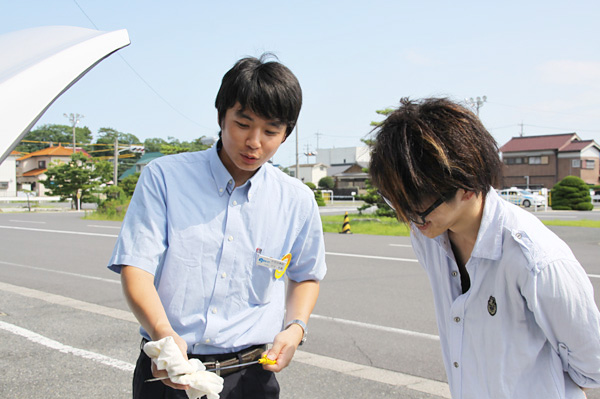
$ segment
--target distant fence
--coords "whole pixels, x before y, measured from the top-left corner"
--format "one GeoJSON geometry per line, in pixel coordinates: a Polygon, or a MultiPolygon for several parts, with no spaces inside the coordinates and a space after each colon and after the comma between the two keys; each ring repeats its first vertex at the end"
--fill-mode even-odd
{"type": "Polygon", "coordinates": [[[321,194],[323,199],[327,204],[331,204],[335,203],[336,200],[341,201],[350,201],[355,202],[355,199],[356,195],[334,195],[334,192],[331,190],[318,190],[321,194]]]}

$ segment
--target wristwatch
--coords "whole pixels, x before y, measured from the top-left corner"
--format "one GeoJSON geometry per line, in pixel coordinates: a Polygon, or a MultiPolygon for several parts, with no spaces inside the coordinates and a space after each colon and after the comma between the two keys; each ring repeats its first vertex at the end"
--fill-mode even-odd
{"type": "Polygon", "coordinates": [[[301,340],[299,344],[299,346],[304,344],[306,340],[307,334],[307,327],[305,323],[302,320],[298,319],[294,319],[286,324],[284,328],[284,330],[285,330],[291,326],[292,324],[296,324],[300,326],[301,327],[303,331],[303,335],[301,340]]]}

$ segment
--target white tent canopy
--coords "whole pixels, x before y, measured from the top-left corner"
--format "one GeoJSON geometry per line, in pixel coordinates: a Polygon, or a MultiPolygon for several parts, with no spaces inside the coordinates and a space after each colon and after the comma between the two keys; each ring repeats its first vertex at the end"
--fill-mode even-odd
{"type": "Polygon", "coordinates": [[[98,63],[116,51],[130,44],[126,29],[109,32],[105,32],[76,27],[58,26],[50,26],[29,29],[0,35],[0,163],[4,160],[56,99],[98,63]]]}

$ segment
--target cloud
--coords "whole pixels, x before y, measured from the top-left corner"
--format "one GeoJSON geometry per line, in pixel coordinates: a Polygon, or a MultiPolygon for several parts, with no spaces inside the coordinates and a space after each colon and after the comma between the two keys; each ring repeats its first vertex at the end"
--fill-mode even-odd
{"type": "Polygon", "coordinates": [[[541,78],[544,82],[561,85],[584,85],[590,87],[600,87],[600,62],[564,60],[555,60],[544,63],[538,67],[541,74],[541,78]]]}

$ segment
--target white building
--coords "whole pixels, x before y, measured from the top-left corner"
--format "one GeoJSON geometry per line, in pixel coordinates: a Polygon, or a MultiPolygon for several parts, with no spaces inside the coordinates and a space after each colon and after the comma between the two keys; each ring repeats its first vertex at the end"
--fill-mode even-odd
{"type": "MultiPolygon", "coordinates": [[[[311,182],[317,186],[320,179],[327,176],[328,165],[320,163],[316,163],[312,164],[299,164],[299,174],[298,178],[305,183],[311,182]]],[[[291,177],[295,177],[295,172],[296,170],[295,165],[288,167],[291,177]]]]}
{"type": "Polygon", "coordinates": [[[0,164],[0,197],[15,197],[17,194],[16,167],[16,160],[19,153],[13,150],[10,155],[0,164]]]}
{"type": "Polygon", "coordinates": [[[317,149],[316,162],[332,166],[345,165],[350,165],[358,163],[369,164],[371,157],[369,146],[363,146],[359,147],[349,147],[325,149],[317,149]]]}

